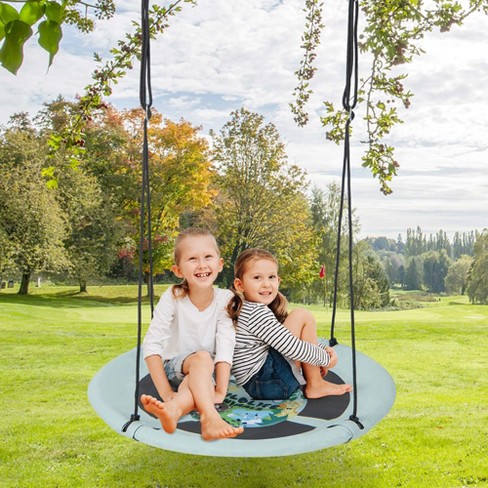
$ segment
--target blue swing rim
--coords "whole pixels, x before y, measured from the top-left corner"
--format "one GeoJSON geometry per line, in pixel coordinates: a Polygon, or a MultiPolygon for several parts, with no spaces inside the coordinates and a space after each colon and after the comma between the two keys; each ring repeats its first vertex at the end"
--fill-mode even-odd
{"type": "MultiPolygon", "coordinates": [[[[343,444],[360,437],[365,434],[387,415],[394,403],[396,395],[396,388],[392,377],[381,365],[361,352],[356,351],[357,417],[363,428],[350,419],[353,409],[353,402],[351,397],[345,410],[339,417],[329,420],[297,416],[292,419],[294,423],[304,424],[312,428],[308,431],[283,437],[262,439],[240,439],[239,437],[208,442],[203,440],[199,434],[177,428],[176,433],[168,434],[163,431],[158,420],[152,417],[142,410],[138,411],[141,418],[130,423],[124,433],[123,428],[131,418],[134,402],[135,363],[138,349],[134,348],[109,362],[98,371],[91,381],[88,388],[88,398],[96,412],[106,424],[119,434],[154,447],[170,451],[194,455],[226,457],[270,457],[295,455],[319,450],[343,444]]],[[[334,347],[339,359],[338,364],[332,371],[346,383],[352,383],[352,350],[349,346],[338,344],[334,347]]],[[[146,365],[141,358],[140,363],[141,376],[147,375],[146,365]]],[[[182,422],[197,421],[188,415],[181,419],[182,422]]]]}

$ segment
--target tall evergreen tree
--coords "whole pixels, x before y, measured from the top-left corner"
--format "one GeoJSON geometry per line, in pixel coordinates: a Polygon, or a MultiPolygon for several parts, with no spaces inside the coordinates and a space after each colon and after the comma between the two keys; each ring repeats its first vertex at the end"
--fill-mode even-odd
{"type": "Polygon", "coordinates": [[[430,292],[437,293],[441,293],[445,291],[445,281],[451,261],[446,251],[443,249],[440,251],[432,251],[426,254],[423,259],[424,283],[430,292]]]}
{"type": "Polygon", "coordinates": [[[422,262],[420,257],[415,256],[408,259],[406,265],[404,282],[404,286],[406,290],[418,290],[422,288],[423,281],[422,262]]]}

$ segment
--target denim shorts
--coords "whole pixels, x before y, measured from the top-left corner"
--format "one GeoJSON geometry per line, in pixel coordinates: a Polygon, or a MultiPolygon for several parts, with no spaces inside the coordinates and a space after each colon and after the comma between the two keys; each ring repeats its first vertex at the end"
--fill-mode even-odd
{"type": "MultiPolygon", "coordinates": [[[[178,391],[179,386],[186,376],[183,372],[183,362],[191,355],[195,352],[186,352],[173,357],[173,358],[164,361],[164,370],[168,380],[173,390],[174,391],[178,391]]],[[[215,383],[215,378],[213,378],[213,382],[215,383]]]]}
{"type": "Polygon", "coordinates": [[[265,362],[260,370],[243,386],[249,395],[255,399],[265,399],[269,400],[289,398],[300,386],[300,383],[293,372],[292,367],[288,360],[273,348],[270,348],[265,362]]]}
{"type": "Polygon", "coordinates": [[[183,362],[194,352],[185,352],[173,357],[173,358],[164,361],[164,369],[168,380],[173,390],[177,391],[179,386],[185,377],[186,376],[183,372],[183,362]]]}

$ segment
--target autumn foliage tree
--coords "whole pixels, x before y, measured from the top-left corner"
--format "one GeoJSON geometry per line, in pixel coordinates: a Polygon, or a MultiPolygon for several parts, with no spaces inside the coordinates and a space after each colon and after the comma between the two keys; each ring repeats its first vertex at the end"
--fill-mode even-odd
{"type": "MultiPolygon", "coordinates": [[[[35,118],[37,126],[33,126],[27,115],[18,115],[10,129],[4,132],[0,149],[2,177],[0,221],[2,248],[0,262],[3,269],[15,262],[21,269],[26,284],[33,271],[57,272],[62,269],[64,278],[77,278],[81,291],[86,291],[87,280],[106,274],[117,255],[135,259],[139,240],[140,191],[141,185],[142,112],[138,109],[119,111],[103,103],[87,122],[82,142],[76,155],[62,148],[50,153],[46,141],[52,133],[69,125],[75,104],[58,99],[47,105],[35,118]]],[[[165,119],[154,109],[149,132],[152,218],[153,261],[158,272],[168,269],[172,263],[173,240],[180,226],[180,216],[189,211],[197,211],[210,205],[216,192],[212,185],[213,177],[207,141],[198,135],[199,128],[185,121],[173,122],[165,119]]],[[[145,272],[149,272],[146,248],[145,272]]]]}
{"type": "MultiPolygon", "coordinates": [[[[148,134],[149,151],[151,206],[151,232],[153,244],[152,256],[155,269],[160,272],[171,267],[172,261],[172,252],[174,239],[180,227],[180,216],[188,211],[197,211],[209,206],[216,193],[212,186],[213,176],[207,140],[197,134],[201,129],[184,120],[174,122],[163,118],[155,109],[151,118],[148,134]]],[[[140,188],[142,176],[139,151],[142,146],[144,112],[138,108],[121,112],[122,122],[129,137],[128,142],[127,157],[119,171],[133,174],[137,183],[134,187],[136,191],[140,188]]],[[[139,197],[132,193],[132,197],[125,202],[127,215],[131,216],[131,226],[135,248],[139,238],[139,229],[138,225],[140,212],[139,197]]],[[[148,270],[146,258],[145,269],[147,274],[148,270]]]]}

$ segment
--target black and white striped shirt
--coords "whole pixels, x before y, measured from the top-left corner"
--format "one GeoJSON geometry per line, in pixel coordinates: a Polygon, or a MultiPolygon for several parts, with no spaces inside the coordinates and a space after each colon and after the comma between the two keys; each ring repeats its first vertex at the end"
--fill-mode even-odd
{"type": "Polygon", "coordinates": [[[236,333],[236,345],[234,351],[232,371],[238,385],[245,384],[255,374],[260,370],[266,360],[269,348],[273,348],[289,359],[307,363],[317,366],[328,366],[330,359],[329,354],[321,347],[311,343],[303,341],[292,335],[290,331],[278,321],[273,313],[266,305],[258,303],[245,301],[238,318],[236,333]]]}

